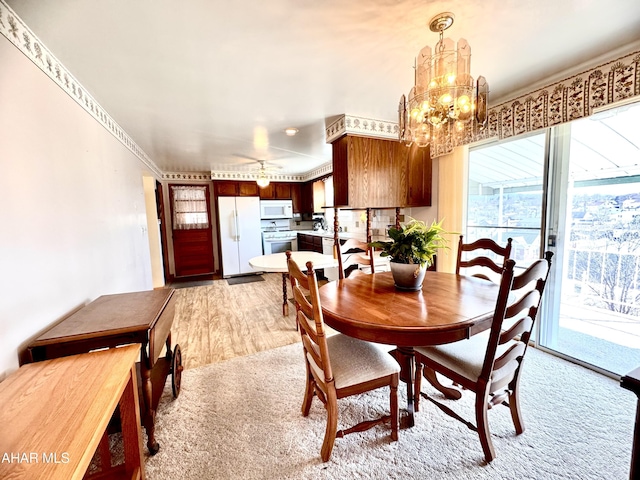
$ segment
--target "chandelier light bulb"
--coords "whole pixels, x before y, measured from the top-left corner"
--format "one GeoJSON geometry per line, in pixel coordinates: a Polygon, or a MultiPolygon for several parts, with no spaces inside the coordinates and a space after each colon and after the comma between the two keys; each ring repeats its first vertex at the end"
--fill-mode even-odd
{"type": "Polygon", "coordinates": [[[447,92],[441,96],[439,100],[441,104],[446,105],[451,103],[453,98],[449,92],[447,92]]]}

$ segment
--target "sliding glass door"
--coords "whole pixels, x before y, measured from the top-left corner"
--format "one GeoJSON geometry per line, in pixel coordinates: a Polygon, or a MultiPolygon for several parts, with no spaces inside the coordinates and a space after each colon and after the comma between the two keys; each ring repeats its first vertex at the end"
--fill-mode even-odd
{"type": "Polygon", "coordinates": [[[509,236],[514,239],[513,257],[519,266],[525,266],[548,248],[554,252],[554,263],[545,300],[545,308],[539,318],[537,344],[612,374],[625,374],[640,364],[640,127],[640,103],[621,107],[529,136],[471,149],[469,159],[469,188],[466,235],[468,241],[488,236],[503,244],[509,236]]]}
{"type": "Polygon", "coordinates": [[[554,138],[552,153],[552,179],[549,215],[550,242],[555,245],[555,266],[553,274],[553,294],[549,295],[548,307],[541,319],[539,344],[617,375],[626,373],[640,364],[640,128],[640,105],[636,104],[600,113],[559,128],[554,138]]]}
{"type": "Polygon", "coordinates": [[[544,205],[544,187],[543,183],[546,153],[546,133],[542,132],[529,136],[471,150],[469,158],[469,167],[467,217],[465,241],[470,242],[479,238],[491,238],[501,245],[505,245],[508,238],[513,238],[512,257],[519,267],[525,267],[540,256],[544,205]]]}

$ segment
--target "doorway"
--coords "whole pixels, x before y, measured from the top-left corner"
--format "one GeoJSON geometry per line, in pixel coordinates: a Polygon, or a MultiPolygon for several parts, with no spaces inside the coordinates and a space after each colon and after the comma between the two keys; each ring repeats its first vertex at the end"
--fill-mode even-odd
{"type": "Polygon", "coordinates": [[[637,126],[640,122],[640,103],[616,108],[573,122],[558,129],[551,169],[552,179],[549,219],[550,242],[556,246],[555,268],[552,274],[553,295],[548,296],[547,308],[540,324],[539,341],[540,345],[588,364],[615,376],[625,374],[640,365],[640,133],[637,126]]]}
{"type": "Polygon", "coordinates": [[[214,264],[211,217],[210,208],[210,194],[208,185],[178,185],[170,184],[169,189],[171,212],[171,223],[173,244],[175,277],[181,277],[214,274],[214,264]]]}
{"type": "Polygon", "coordinates": [[[502,244],[512,236],[514,247],[512,255],[518,266],[526,266],[548,249],[554,252],[553,265],[543,306],[537,327],[537,342],[539,346],[612,376],[625,374],[640,365],[640,129],[640,102],[615,108],[531,135],[471,149],[469,157],[469,175],[466,235],[468,241],[487,236],[502,244]]]}

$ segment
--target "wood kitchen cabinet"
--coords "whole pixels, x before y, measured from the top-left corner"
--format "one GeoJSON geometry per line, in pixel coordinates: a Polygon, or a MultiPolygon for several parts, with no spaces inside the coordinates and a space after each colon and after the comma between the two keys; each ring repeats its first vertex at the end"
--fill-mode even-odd
{"type": "Polygon", "coordinates": [[[276,199],[292,199],[291,192],[291,184],[284,182],[278,182],[274,183],[275,187],[275,193],[276,199]]]}
{"type": "Polygon", "coordinates": [[[323,253],[322,238],[321,236],[304,234],[298,233],[298,251],[311,251],[321,253],[323,253]]]}
{"type": "Polygon", "coordinates": [[[288,192],[290,196],[285,198],[291,198],[293,206],[293,212],[295,213],[313,215],[313,182],[290,182],[288,191],[284,186],[280,191],[283,194],[288,192]]]}
{"type": "Polygon", "coordinates": [[[260,199],[275,199],[275,191],[274,184],[275,183],[271,182],[265,187],[260,187],[259,189],[259,193],[260,199]]]}
{"type": "Polygon", "coordinates": [[[214,183],[214,196],[259,196],[259,187],[254,181],[220,181],[216,180],[214,183]]]}
{"type": "Polygon", "coordinates": [[[259,196],[259,187],[256,182],[250,181],[238,181],[239,189],[239,196],[259,196]]]}
{"type": "Polygon", "coordinates": [[[302,183],[296,182],[295,183],[291,183],[290,188],[293,209],[293,213],[304,213],[304,208],[302,196],[302,183]]]}
{"type": "Polygon", "coordinates": [[[292,187],[293,183],[285,182],[271,182],[268,186],[259,189],[259,194],[261,199],[293,199],[292,194],[293,196],[292,187]]]}
{"type": "Polygon", "coordinates": [[[432,162],[429,147],[419,147],[414,143],[409,150],[407,160],[407,188],[406,207],[431,206],[432,172],[432,162]]]}
{"type": "Polygon", "coordinates": [[[237,181],[214,181],[214,196],[239,196],[239,187],[237,181]]]}
{"type": "Polygon", "coordinates": [[[347,206],[353,208],[387,208],[431,205],[431,159],[427,149],[415,147],[409,148],[397,141],[376,139],[346,135],[333,142],[334,205],[339,206],[347,206]]]}

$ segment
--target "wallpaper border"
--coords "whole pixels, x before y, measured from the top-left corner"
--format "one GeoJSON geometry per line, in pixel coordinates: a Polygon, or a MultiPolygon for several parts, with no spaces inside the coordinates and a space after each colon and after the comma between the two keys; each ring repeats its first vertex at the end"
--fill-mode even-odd
{"type": "Polygon", "coordinates": [[[162,178],[162,172],[149,157],[89,93],[48,49],[20,18],[4,1],[0,0],[0,33],[26,56],[85,110],[148,167],[158,178],[162,178]]]}

